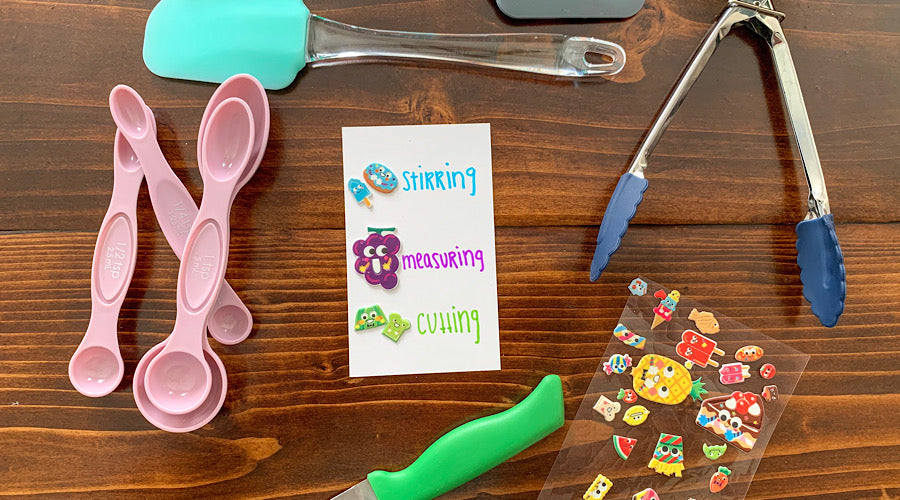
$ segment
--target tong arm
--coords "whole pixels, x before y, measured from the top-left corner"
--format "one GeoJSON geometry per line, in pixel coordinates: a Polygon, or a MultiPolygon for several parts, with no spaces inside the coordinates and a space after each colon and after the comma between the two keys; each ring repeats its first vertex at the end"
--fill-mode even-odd
{"type": "Polygon", "coordinates": [[[662,135],[674,117],[695,82],[720,43],[730,31],[733,26],[746,21],[754,17],[756,12],[743,7],[739,4],[729,3],[728,7],[722,12],[717,20],[709,30],[682,73],[669,95],[649,131],[643,140],[627,172],[641,177],[643,171],[647,168],[649,156],[658,143],[662,135]]]}
{"type": "Polygon", "coordinates": [[[751,24],[752,30],[765,39],[771,50],[777,77],[790,122],[801,157],[809,188],[809,195],[807,220],[819,217],[831,213],[822,169],[803,97],[789,48],[780,24],[776,18],[759,14],[751,24]]]}

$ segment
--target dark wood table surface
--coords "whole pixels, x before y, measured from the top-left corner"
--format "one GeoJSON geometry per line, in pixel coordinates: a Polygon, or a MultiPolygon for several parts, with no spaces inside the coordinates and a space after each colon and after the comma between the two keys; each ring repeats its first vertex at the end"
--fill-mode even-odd
{"type": "MultiPolygon", "coordinates": [[[[190,434],[166,434],[143,420],[132,399],[131,375],[140,356],[172,331],[178,263],[158,228],[144,187],[139,198],[139,260],[118,324],[127,377],[113,394],[99,399],[84,398],[70,386],[66,367],[87,326],[90,313],[90,267],[96,233],[111,195],[114,126],[107,107],[109,89],[122,82],[137,89],[156,114],[162,150],[198,202],[203,188],[195,161],[197,126],[214,86],[159,78],[146,71],[141,58],[143,30],[153,0],[1,0],[0,16],[0,496],[83,498],[188,498],[331,497],[378,469],[402,469],[442,433],[466,421],[501,411],[521,400],[546,373],[563,378],[567,417],[573,418],[627,297],[626,285],[640,273],[812,356],[748,492],[750,498],[900,499],[900,177],[900,5],[894,0],[799,0],[779,2],[824,169],[847,274],[846,310],[835,328],[822,328],[803,298],[796,258],[794,225],[805,215],[808,189],[767,50],[758,38],[740,29],[723,42],[655,151],[648,174],[650,188],[628,234],[599,283],[587,279],[601,212],[681,68],[726,2],[649,0],[633,19],[607,22],[520,22],[504,17],[490,0],[373,1],[365,0],[309,0],[310,10],[325,17],[366,27],[439,32],[555,32],[616,40],[629,52],[626,70],[607,80],[577,83],[460,66],[367,64],[306,69],[289,89],[270,93],[273,126],[263,165],[234,203],[229,281],[254,313],[253,335],[239,346],[214,346],[229,371],[225,408],[210,424],[190,434]],[[365,378],[348,377],[341,126],[491,123],[502,371],[365,378]]],[[[565,435],[565,429],[449,494],[448,498],[536,498],[565,435]]]]}

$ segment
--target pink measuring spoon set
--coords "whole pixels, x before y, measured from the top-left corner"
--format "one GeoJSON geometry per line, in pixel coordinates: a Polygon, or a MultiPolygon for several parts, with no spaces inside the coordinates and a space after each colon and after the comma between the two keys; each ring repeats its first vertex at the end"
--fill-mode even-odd
{"type": "Polygon", "coordinates": [[[109,99],[112,116],[118,128],[114,148],[114,186],[109,208],[102,222],[94,253],[91,278],[92,313],[86,334],[69,363],[69,380],[80,393],[92,397],[106,396],[118,386],[125,372],[117,340],[117,319],[135,268],[137,244],[136,206],[141,181],[146,178],[155,216],[170,246],[180,260],[176,296],[177,313],[173,332],[144,355],[135,369],[133,388],[136,405],[147,420],[161,429],[173,432],[189,432],[207,424],[221,409],[227,390],[227,377],[223,363],[210,346],[205,331],[222,344],[234,345],[246,339],[253,327],[250,312],[224,278],[228,258],[230,209],[238,191],[248,182],[260,164],[268,138],[270,119],[268,101],[262,85],[250,75],[243,74],[230,77],[215,91],[203,115],[198,136],[197,156],[204,189],[199,209],[164,157],[157,142],[155,116],[135,90],[121,84],[113,89],[109,99]]]}

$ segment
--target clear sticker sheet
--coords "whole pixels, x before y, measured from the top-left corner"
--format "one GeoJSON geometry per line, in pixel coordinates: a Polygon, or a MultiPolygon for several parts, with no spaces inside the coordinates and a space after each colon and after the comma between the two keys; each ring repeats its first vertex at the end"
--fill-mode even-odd
{"type": "Polygon", "coordinates": [[[639,277],[630,285],[623,282],[622,293],[629,296],[617,326],[541,492],[538,500],[601,499],[743,499],[775,428],[808,361],[809,356],[656,283],[639,277]],[[706,392],[695,401],[689,392],[697,393],[698,378],[706,392]],[[715,459],[706,458],[704,447],[715,459]]]}

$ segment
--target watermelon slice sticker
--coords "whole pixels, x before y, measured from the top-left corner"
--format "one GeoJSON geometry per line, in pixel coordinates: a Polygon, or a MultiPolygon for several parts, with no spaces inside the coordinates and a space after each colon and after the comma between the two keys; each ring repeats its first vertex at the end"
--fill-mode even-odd
{"type": "Polygon", "coordinates": [[[615,435],[612,436],[614,447],[616,452],[623,460],[627,460],[637,441],[636,439],[615,435]]]}

